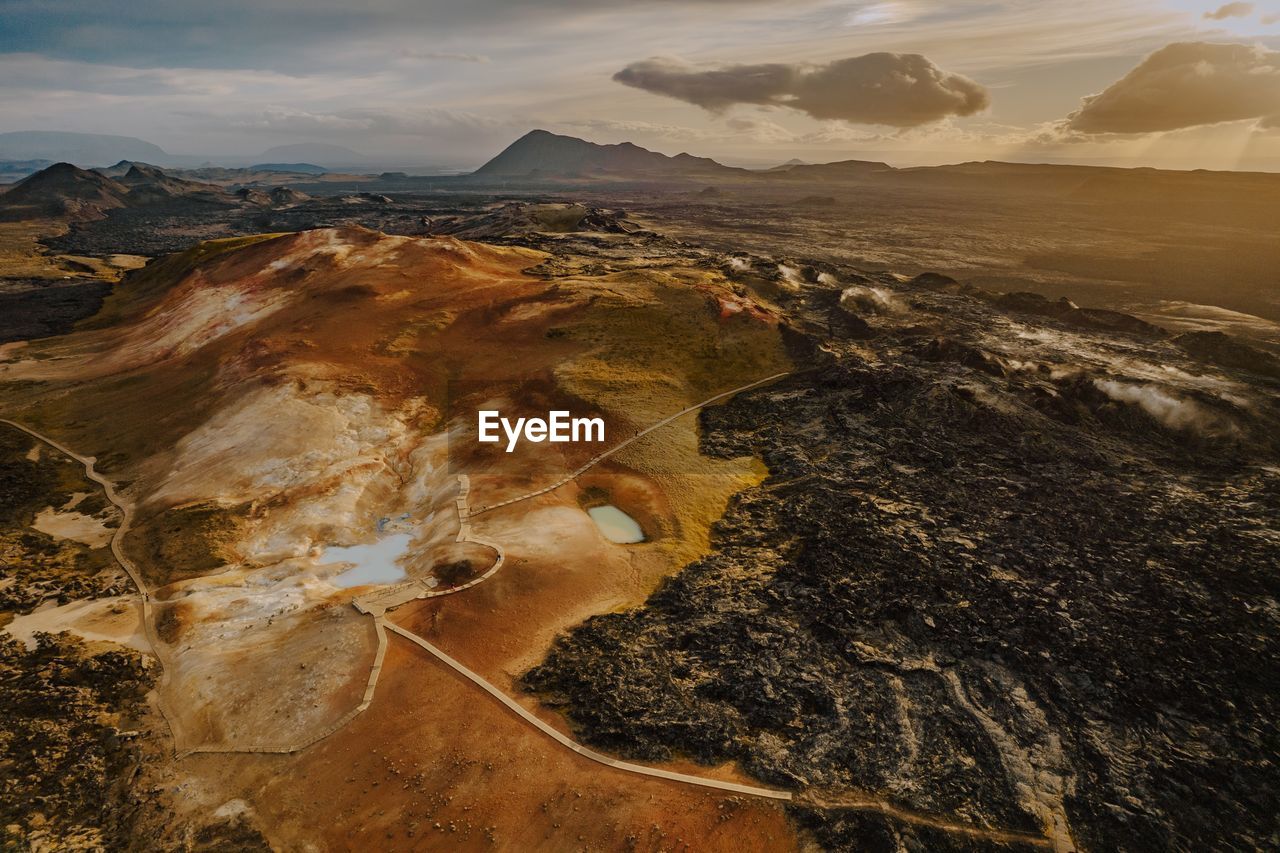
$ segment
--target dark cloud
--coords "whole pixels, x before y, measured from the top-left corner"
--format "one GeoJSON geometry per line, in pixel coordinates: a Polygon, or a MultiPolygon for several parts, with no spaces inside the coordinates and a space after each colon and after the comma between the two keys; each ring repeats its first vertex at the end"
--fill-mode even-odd
{"type": "Polygon", "coordinates": [[[1146,133],[1258,118],[1280,113],[1280,53],[1259,46],[1192,42],[1170,44],[1147,57],[1143,62],[1099,94],[1084,98],[1080,109],[1067,118],[1066,128],[1085,133],[1146,133]]]}
{"type": "MultiPolygon", "coordinates": [[[[610,14],[662,10],[667,17],[695,15],[727,6],[736,0],[630,0],[625,4],[595,0],[539,0],[530,3],[505,0],[309,0],[113,0],[0,0],[0,53],[37,53],[56,58],[144,67],[248,68],[295,71],[367,62],[364,42],[428,41],[441,58],[471,56],[474,40],[498,32],[527,35],[531,29],[563,28],[581,20],[610,14]]],[[[771,0],[744,0],[754,6],[771,0]]]]}
{"type": "Polygon", "coordinates": [[[613,80],[639,89],[682,100],[717,113],[738,103],[797,109],[815,118],[902,127],[918,126],[953,115],[968,116],[990,105],[986,88],[964,76],[943,71],[925,57],[917,54],[872,53],[819,65],[801,64],[748,64],[705,70],[675,59],[656,58],[634,63],[615,74],[613,80]]]}
{"type": "Polygon", "coordinates": [[[1203,18],[1211,20],[1223,20],[1234,17],[1246,17],[1253,13],[1254,7],[1254,3],[1244,2],[1232,2],[1224,5],[1213,11],[1205,12],[1203,18]]]}

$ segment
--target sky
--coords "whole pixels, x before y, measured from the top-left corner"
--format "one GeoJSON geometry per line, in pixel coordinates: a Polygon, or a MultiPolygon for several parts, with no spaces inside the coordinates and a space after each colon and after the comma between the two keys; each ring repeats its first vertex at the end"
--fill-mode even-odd
{"type": "Polygon", "coordinates": [[[65,130],[141,137],[175,154],[250,158],[274,146],[309,141],[344,146],[383,166],[462,168],[475,167],[535,126],[604,143],[628,141],[670,154],[686,151],[736,165],[767,166],[795,158],[811,162],[870,158],[904,166],[986,159],[1179,168],[1280,170],[1280,0],[1223,3],[1219,0],[842,0],[362,0],[0,0],[0,131],[65,130]]]}

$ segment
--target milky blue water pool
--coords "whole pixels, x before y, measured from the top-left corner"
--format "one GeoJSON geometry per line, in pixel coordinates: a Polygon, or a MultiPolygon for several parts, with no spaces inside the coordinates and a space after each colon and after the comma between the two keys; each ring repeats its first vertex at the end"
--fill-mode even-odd
{"type": "Polygon", "coordinates": [[[367,585],[392,583],[406,578],[406,571],[397,561],[407,552],[412,536],[406,533],[399,533],[384,536],[374,543],[326,548],[318,559],[325,564],[351,563],[355,566],[330,579],[332,583],[343,588],[367,585]]]}
{"type": "Polygon", "coordinates": [[[637,522],[619,509],[611,505],[605,505],[591,508],[586,511],[605,537],[614,543],[629,544],[641,542],[645,540],[643,531],[637,522]]]}

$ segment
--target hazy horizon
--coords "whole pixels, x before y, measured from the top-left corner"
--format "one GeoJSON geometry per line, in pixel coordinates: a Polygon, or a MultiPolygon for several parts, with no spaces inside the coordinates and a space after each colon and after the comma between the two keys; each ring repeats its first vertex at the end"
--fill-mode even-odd
{"type": "Polygon", "coordinates": [[[49,130],[136,136],[181,157],[239,160],[281,145],[318,142],[351,148],[372,166],[475,168],[531,128],[540,128],[601,143],[629,142],[670,155],[684,151],[732,165],[767,166],[795,158],[811,162],[869,158],[904,166],[987,160],[1194,169],[1280,170],[1280,3],[1183,0],[1084,0],[1067,8],[1043,0],[997,3],[886,2],[649,0],[603,10],[581,0],[554,0],[512,8],[497,3],[449,4],[380,0],[362,9],[324,0],[299,17],[284,2],[235,0],[212,9],[194,3],[19,1],[6,4],[0,33],[0,70],[9,82],[0,98],[0,131],[49,130]]]}
{"type": "MultiPolygon", "coordinates": [[[[757,156],[722,156],[713,150],[692,149],[674,144],[641,146],[668,156],[687,153],[712,159],[724,165],[752,170],[764,169],[795,162],[816,164],[855,160],[883,162],[894,168],[940,166],[987,161],[1037,165],[1069,165],[1139,169],[1154,168],[1169,171],[1195,171],[1280,172],[1280,161],[1233,169],[1193,165],[1155,165],[1139,160],[1118,160],[1105,154],[1068,156],[1034,152],[1012,153],[1005,156],[978,156],[968,152],[940,150],[921,152],[906,152],[894,149],[860,149],[854,152],[831,152],[831,156],[801,157],[768,156],[767,151],[757,156]]],[[[393,155],[368,155],[361,151],[349,149],[357,157],[344,158],[336,152],[330,156],[269,158],[275,148],[317,144],[349,148],[335,143],[322,143],[314,139],[298,139],[255,152],[231,153],[192,152],[164,150],[171,159],[155,165],[176,169],[210,166],[236,168],[273,162],[314,163],[333,169],[402,170],[421,175],[465,173],[477,169],[520,138],[523,133],[507,142],[471,155],[471,159],[420,158],[393,155]]],[[[38,128],[33,132],[94,134],[87,131],[67,131],[51,128],[38,128]]],[[[100,168],[115,164],[105,161],[76,163],[85,168],[100,168]]],[[[598,144],[636,143],[628,138],[598,144]]],[[[589,133],[577,138],[597,142],[589,133]]],[[[149,162],[144,158],[134,158],[140,162],[149,162]]],[[[57,161],[57,157],[39,159],[57,161]]]]}

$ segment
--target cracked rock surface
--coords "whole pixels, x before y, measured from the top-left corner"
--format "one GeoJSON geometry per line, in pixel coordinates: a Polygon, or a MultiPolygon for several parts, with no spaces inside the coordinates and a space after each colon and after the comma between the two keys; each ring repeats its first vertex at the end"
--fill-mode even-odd
{"type": "MultiPolygon", "coordinates": [[[[544,663],[525,674],[525,685],[567,713],[582,738],[598,748],[649,761],[685,756],[708,764],[732,760],[766,783],[801,791],[854,792],[968,825],[1034,833],[1055,849],[1124,850],[1262,849],[1279,844],[1277,564],[1280,497],[1274,388],[1257,375],[1205,373],[1148,338],[1073,332],[1004,314],[980,298],[942,292],[924,282],[896,287],[909,312],[892,321],[869,317],[872,339],[854,341],[823,318],[824,302],[815,288],[797,297],[788,312],[815,354],[807,370],[703,413],[703,449],[714,456],[761,455],[771,477],[735,498],[715,531],[713,552],[664,584],[638,609],[594,617],[560,639],[544,663]],[[1162,390],[1198,419],[1182,422],[1128,390],[1155,364],[1166,364],[1205,384],[1229,382],[1255,396],[1237,406],[1204,392],[1162,390]]],[[[838,849],[985,849],[1001,845],[862,810],[816,807],[802,802],[792,810],[823,847],[838,849]]]]}

